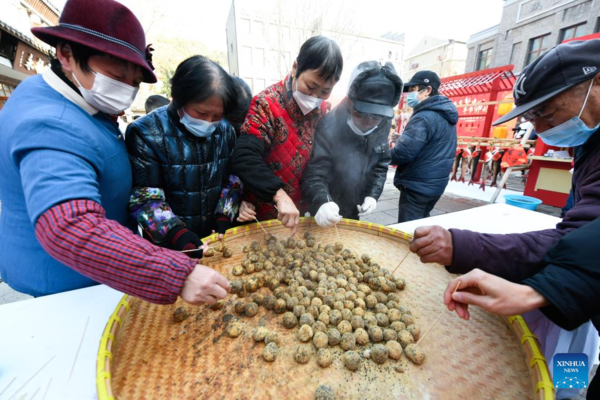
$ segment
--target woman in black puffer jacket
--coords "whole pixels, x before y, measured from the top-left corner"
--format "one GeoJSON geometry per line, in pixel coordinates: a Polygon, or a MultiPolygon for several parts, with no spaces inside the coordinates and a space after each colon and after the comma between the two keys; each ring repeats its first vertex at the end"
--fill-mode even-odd
{"type": "MultiPolygon", "coordinates": [[[[202,56],[194,56],[180,63],[171,81],[173,102],[169,105],[162,107],[130,124],[125,136],[133,171],[133,191],[129,206],[130,212],[141,227],[145,237],[158,245],[177,250],[189,250],[202,246],[201,238],[209,235],[214,231],[224,233],[236,217],[241,199],[241,183],[237,177],[229,175],[229,163],[236,139],[236,134],[232,124],[225,119],[239,112],[240,108],[248,109],[249,104],[239,104],[242,88],[217,64],[202,56]]],[[[194,257],[201,257],[201,251],[188,253],[194,257]]]]}

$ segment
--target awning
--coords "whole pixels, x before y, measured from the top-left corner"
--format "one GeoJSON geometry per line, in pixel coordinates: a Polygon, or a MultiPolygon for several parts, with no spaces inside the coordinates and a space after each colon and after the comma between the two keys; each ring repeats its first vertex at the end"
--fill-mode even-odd
{"type": "Polygon", "coordinates": [[[513,73],[514,65],[508,65],[506,66],[498,67],[450,77],[441,79],[440,93],[447,97],[463,96],[487,93],[494,91],[505,91],[512,90],[516,78],[513,73]]]}
{"type": "Polygon", "coordinates": [[[15,70],[11,68],[4,65],[0,64],[0,76],[4,76],[15,80],[22,81],[30,76],[21,72],[15,70]]]}

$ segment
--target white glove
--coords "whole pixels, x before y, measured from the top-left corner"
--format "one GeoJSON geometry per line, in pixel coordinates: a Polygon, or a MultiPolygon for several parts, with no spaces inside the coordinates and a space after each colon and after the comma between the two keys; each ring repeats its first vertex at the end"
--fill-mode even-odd
{"type": "Polygon", "coordinates": [[[330,227],[338,223],[342,218],[339,214],[339,206],[333,202],[329,202],[322,205],[319,209],[315,216],[316,223],[321,227],[330,227]]]}
{"type": "Polygon", "coordinates": [[[365,197],[364,201],[362,205],[357,205],[357,208],[359,212],[358,216],[365,216],[375,211],[377,203],[377,200],[371,197],[365,197]]]}

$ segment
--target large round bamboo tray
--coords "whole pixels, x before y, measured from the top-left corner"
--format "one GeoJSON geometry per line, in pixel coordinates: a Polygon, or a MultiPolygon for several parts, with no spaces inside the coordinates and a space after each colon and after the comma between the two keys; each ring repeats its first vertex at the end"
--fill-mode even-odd
{"type": "MultiPolygon", "coordinates": [[[[281,316],[262,308],[254,318],[240,317],[246,329],[240,337],[232,339],[224,335],[224,327],[231,316],[237,296],[230,295],[223,309],[213,310],[206,306],[189,306],[181,301],[169,306],[154,305],[129,296],[124,296],[107,324],[98,352],[97,381],[99,399],[312,399],[319,384],[331,385],[339,399],[552,399],[554,390],[536,339],[521,317],[500,318],[473,306],[470,321],[462,321],[454,314],[446,312],[421,343],[427,359],[420,367],[404,359],[378,365],[367,359],[356,373],[347,370],[340,359],[341,349],[334,348],[335,358],[330,368],[319,368],[314,357],[306,364],[296,364],[292,355],[298,343],[294,336],[296,330],[286,330],[281,323],[281,316]],[[251,331],[260,324],[279,332],[282,339],[277,360],[269,364],[261,358],[263,343],[253,343],[251,331]],[[180,324],[172,319],[173,309],[184,305],[193,316],[180,324]],[[394,367],[400,362],[408,366],[403,373],[397,372],[394,367]]],[[[407,288],[399,294],[412,311],[422,332],[428,328],[444,308],[441,295],[451,277],[441,266],[423,265],[415,255],[409,254],[396,273],[407,280],[407,288]]],[[[338,226],[341,242],[359,254],[368,253],[383,267],[393,270],[408,253],[407,234],[380,225],[344,219],[338,226]]],[[[257,223],[229,230],[225,239],[235,256],[228,259],[217,256],[202,260],[231,279],[231,267],[245,258],[241,248],[255,240],[262,242],[264,233],[257,223]]],[[[301,220],[299,236],[309,229],[321,243],[333,243],[337,240],[336,229],[320,229],[310,217],[301,220]]],[[[277,220],[262,223],[268,231],[282,239],[290,233],[277,220]]]]}

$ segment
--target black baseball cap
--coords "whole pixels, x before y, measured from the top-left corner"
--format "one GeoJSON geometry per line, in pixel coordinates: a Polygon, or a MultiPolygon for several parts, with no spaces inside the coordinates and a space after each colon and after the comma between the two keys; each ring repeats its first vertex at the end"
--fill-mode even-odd
{"type": "Polygon", "coordinates": [[[421,86],[431,86],[433,89],[438,90],[441,84],[441,81],[438,75],[434,72],[425,70],[426,71],[420,71],[415,74],[410,80],[410,81],[404,84],[404,92],[407,92],[410,87],[418,85],[421,86]]]}
{"type": "Polygon", "coordinates": [[[594,78],[600,71],[600,38],[584,41],[574,41],[558,45],[541,56],[525,68],[518,78],[513,88],[513,95],[516,107],[507,114],[495,121],[492,125],[496,125],[506,122],[523,114],[555,96],[577,85],[594,78]]]}
{"type": "Polygon", "coordinates": [[[402,91],[402,81],[391,64],[387,63],[383,67],[377,62],[365,62],[358,67],[364,66],[364,71],[361,69],[350,85],[348,96],[353,103],[353,107],[359,112],[367,114],[372,114],[390,118],[394,117],[393,107],[397,105],[402,91]]]}

